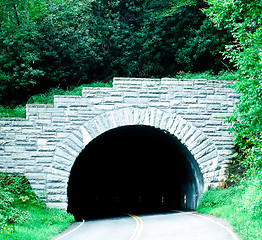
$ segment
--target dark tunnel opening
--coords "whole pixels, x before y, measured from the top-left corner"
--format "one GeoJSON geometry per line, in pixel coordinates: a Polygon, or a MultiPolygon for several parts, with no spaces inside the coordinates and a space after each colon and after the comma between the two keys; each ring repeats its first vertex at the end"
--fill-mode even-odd
{"type": "Polygon", "coordinates": [[[126,126],[110,130],[100,135],[91,141],[80,154],[77,158],[71,170],[68,185],[68,212],[72,213],[76,219],[84,219],[116,215],[121,212],[154,212],[161,211],[165,209],[182,209],[184,208],[195,209],[203,190],[203,178],[198,165],[193,156],[181,142],[174,136],[162,130],[153,127],[136,125],[137,126],[126,126]],[[183,201],[186,194],[186,203],[183,201]]]}

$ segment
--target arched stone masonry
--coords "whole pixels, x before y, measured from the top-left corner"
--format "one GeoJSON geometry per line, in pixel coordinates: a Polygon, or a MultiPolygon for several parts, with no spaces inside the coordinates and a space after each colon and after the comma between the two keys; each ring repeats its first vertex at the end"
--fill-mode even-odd
{"type": "Polygon", "coordinates": [[[144,125],[154,127],[166,131],[175,136],[183,143],[192,154],[199,165],[202,174],[204,178],[204,191],[211,186],[216,185],[225,177],[225,171],[221,167],[221,161],[219,158],[216,147],[208,137],[201,131],[180,116],[174,113],[173,114],[154,108],[141,109],[137,108],[126,108],[122,109],[111,111],[105,113],[97,116],[83,124],[79,129],[74,131],[60,143],[56,147],[52,163],[51,171],[47,178],[48,193],[47,194],[47,205],[63,208],[66,208],[67,188],[67,184],[71,168],[76,158],[84,148],[90,141],[108,130],[123,126],[134,125],[144,125]],[[59,188],[56,183],[56,182],[59,182],[59,188]]]}
{"type": "Polygon", "coordinates": [[[154,79],[128,78],[114,78],[113,87],[103,88],[98,87],[92,88],[83,87],[81,96],[54,96],[54,104],[27,104],[26,109],[26,118],[0,118],[0,171],[15,174],[24,174],[30,182],[33,189],[47,201],[48,205],[66,208],[67,182],[71,167],[79,154],[91,140],[110,129],[128,125],[146,125],[161,129],[175,135],[187,148],[193,155],[199,165],[205,181],[204,188],[218,186],[227,178],[227,169],[232,161],[231,157],[234,152],[232,137],[228,132],[229,123],[225,123],[225,118],[231,115],[234,107],[239,102],[239,95],[230,86],[231,82],[222,80],[216,81],[204,79],[174,79],[170,78],[154,79]]]}

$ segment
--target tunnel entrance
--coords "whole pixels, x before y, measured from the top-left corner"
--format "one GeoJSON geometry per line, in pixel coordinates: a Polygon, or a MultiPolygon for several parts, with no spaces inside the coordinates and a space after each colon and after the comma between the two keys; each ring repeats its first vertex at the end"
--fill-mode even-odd
{"type": "Polygon", "coordinates": [[[72,213],[76,219],[87,218],[92,218],[104,215],[114,215],[120,212],[152,212],[167,209],[181,209],[185,208],[194,209],[197,205],[203,190],[203,178],[198,165],[193,156],[181,142],[174,136],[162,130],[147,126],[136,125],[116,128],[108,131],[100,135],[91,141],[80,154],[77,158],[71,170],[68,185],[68,212],[72,213]],[[186,195],[186,203],[183,201],[186,195]]]}

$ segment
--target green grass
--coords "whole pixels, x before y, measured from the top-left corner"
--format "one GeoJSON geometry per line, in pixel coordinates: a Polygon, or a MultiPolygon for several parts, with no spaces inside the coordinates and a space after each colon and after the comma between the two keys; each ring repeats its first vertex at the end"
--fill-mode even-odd
{"type": "Polygon", "coordinates": [[[20,105],[14,106],[16,107],[4,106],[0,105],[0,118],[14,118],[12,117],[21,118],[25,118],[26,116],[26,106],[20,105]]]}
{"type": "Polygon", "coordinates": [[[0,239],[13,240],[46,240],[50,239],[65,229],[74,221],[74,217],[63,210],[46,208],[44,202],[39,199],[31,188],[25,177],[16,175],[9,175],[2,173],[0,175],[0,239]]]}
{"type": "Polygon", "coordinates": [[[193,73],[187,72],[180,72],[174,76],[176,77],[174,78],[181,79],[200,79],[217,80],[229,80],[233,81],[237,80],[239,75],[238,74],[237,72],[228,71],[224,72],[225,71],[220,72],[217,74],[215,74],[210,71],[206,71],[204,72],[193,73]]]}
{"type": "Polygon", "coordinates": [[[239,185],[232,186],[225,189],[212,189],[207,191],[202,198],[197,210],[200,212],[215,215],[219,217],[225,218],[233,227],[235,232],[244,240],[262,240],[262,173],[261,171],[258,173],[256,173],[247,180],[243,180],[239,185]]]}
{"type": "Polygon", "coordinates": [[[28,207],[23,211],[28,211],[29,215],[31,219],[26,221],[22,224],[7,224],[8,227],[3,233],[0,234],[0,239],[13,240],[46,240],[50,239],[55,236],[59,233],[64,230],[70,225],[73,220],[72,218],[67,216],[67,215],[64,211],[56,209],[45,209],[37,207],[28,207]],[[8,228],[11,229],[8,232],[8,228]],[[10,234],[7,233],[10,232],[10,234]]]}

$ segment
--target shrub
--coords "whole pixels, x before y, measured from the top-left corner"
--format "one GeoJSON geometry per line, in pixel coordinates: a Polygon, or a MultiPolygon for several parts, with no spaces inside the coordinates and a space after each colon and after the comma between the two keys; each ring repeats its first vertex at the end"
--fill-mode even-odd
{"type": "Polygon", "coordinates": [[[43,201],[39,199],[31,187],[28,181],[24,176],[16,175],[9,175],[4,173],[0,173],[0,239],[16,239],[39,240],[45,240],[50,238],[66,228],[70,223],[74,221],[74,217],[62,210],[56,209],[47,209],[43,201]]]}
{"type": "Polygon", "coordinates": [[[219,28],[229,30],[232,34],[234,41],[226,47],[224,54],[234,65],[237,69],[239,73],[239,79],[234,83],[234,87],[241,95],[240,101],[234,110],[234,114],[228,119],[232,124],[231,132],[233,133],[237,152],[237,158],[241,165],[246,170],[250,169],[259,171],[262,167],[261,157],[262,153],[261,145],[262,141],[262,120],[261,116],[262,112],[262,54],[262,39],[261,10],[261,0],[248,1],[242,0],[232,0],[228,1],[220,0],[207,0],[210,7],[205,11],[208,15],[219,28]]]}
{"type": "Polygon", "coordinates": [[[38,199],[36,195],[32,190],[27,180],[24,176],[12,176],[5,174],[1,173],[0,176],[0,222],[4,222],[10,224],[18,223],[20,224],[30,219],[28,211],[24,211],[16,206],[29,202],[34,205],[43,206],[43,202],[38,199]]]}
{"type": "Polygon", "coordinates": [[[105,0],[74,0],[54,1],[44,0],[40,1],[32,0],[27,5],[22,1],[16,1],[16,9],[10,6],[10,1],[4,0],[0,7],[0,104],[8,106],[12,100],[19,104],[26,102],[31,95],[42,92],[53,87],[60,87],[65,89],[72,85],[78,86],[85,83],[89,83],[95,80],[106,81],[114,76],[153,77],[161,77],[181,71],[200,71],[211,69],[217,72],[222,68],[222,56],[220,52],[231,37],[226,30],[217,30],[214,25],[200,10],[205,4],[202,0],[196,1],[197,5],[190,6],[183,1],[171,0],[152,1],[146,0],[121,0],[117,1],[105,0]],[[174,4],[181,7],[174,8],[174,4]],[[18,19],[13,19],[15,15],[18,19]]]}

